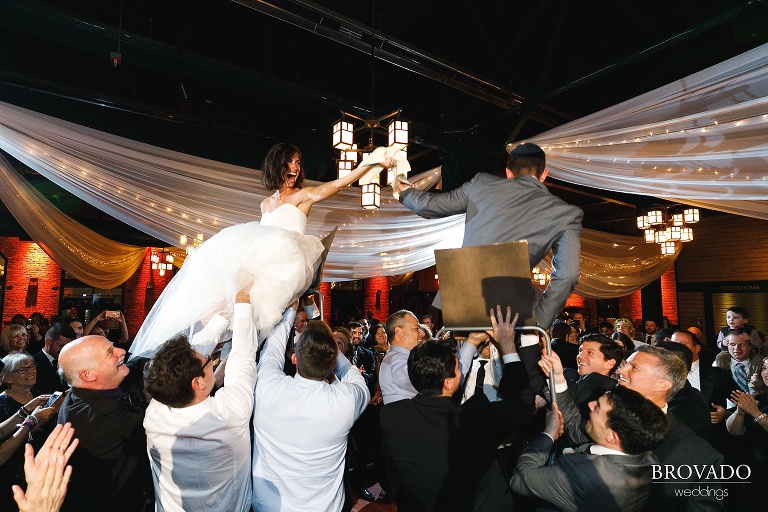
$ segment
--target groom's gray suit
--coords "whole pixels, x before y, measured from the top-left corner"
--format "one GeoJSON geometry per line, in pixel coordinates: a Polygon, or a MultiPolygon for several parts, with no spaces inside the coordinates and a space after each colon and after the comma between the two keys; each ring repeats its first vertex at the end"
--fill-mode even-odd
{"type": "Polygon", "coordinates": [[[582,210],[566,203],[549,192],[544,184],[533,176],[523,175],[509,179],[486,173],[481,173],[459,188],[447,193],[431,193],[409,188],[400,193],[401,203],[421,216],[427,218],[437,218],[466,213],[463,247],[522,240],[527,240],[531,268],[538,264],[552,247],[554,255],[552,279],[536,309],[537,324],[548,329],[578,282],[582,210]]]}

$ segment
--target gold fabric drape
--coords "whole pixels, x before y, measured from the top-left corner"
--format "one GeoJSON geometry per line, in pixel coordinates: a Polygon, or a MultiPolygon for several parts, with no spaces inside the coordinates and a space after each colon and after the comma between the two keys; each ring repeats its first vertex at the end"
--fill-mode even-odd
{"type": "Polygon", "coordinates": [[[80,224],[61,212],[14,171],[8,161],[0,154],[0,198],[24,229],[57,264],[83,283],[96,287],[108,289],[119,286],[134,274],[143,261],[147,248],[118,243],[104,237],[80,224]]]}

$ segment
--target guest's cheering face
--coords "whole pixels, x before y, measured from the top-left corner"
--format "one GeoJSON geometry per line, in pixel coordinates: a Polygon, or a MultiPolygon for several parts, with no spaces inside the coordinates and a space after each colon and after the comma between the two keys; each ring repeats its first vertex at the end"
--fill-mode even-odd
{"type": "Polygon", "coordinates": [[[595,372],[608,376],[615,365],[616,361],[612,359],[606,359],[604,355],[600,350],[600,343],[592,341],[583,341],[579,347],[579,352],[577,356],[577,371],[580,376],[595,372]]]}
{"type": "Polygon", "coordinates": [[[69,322],[69,324],[75,332],[76,336],[76,338],[82,337],[83,335],[84,329],[83,324],[79,321],[81,320],[73,320],[69,322]]]}
{"type": "Polygon", "coordinates": [[[308,322],[306,311],[302,310],[297,312],[295,317],[294,324],[294,328],[298,334],[302,334],[308,322]]]}
{"type": "Polygon", "coordinates": [[[739,362],[748,359],[750,351],[750,342],[740,335],[731,334],[727,336],[724,341],[728,345],[728,350],[732,358],[739,362]]]}
{"type": "Polygon", "coordinates": [[[350,331],[352,335],[352,342],[356,348],[359,345],[362,339],[362,327],[355,327],[351,329],[350,330],[350,331]]]}
{"type": "Polygon", "coordinates": [[[33,359],[30,357],[19,361],[15,368],[11,372],[6,382],[10,388],[28,388],[36,384],[37,369],[33,359]]]}
{"type": "Polygon", "coordinates": [[[625,323],[620,321],[616,323],[616,330],[623,333],[631,338],[633,334],[631,328],[625,323]]]}
{"type": "Polygon", "coordinates": [[[120,348],[113,346],[112,342],[102,337],[96,337],[89,341],[89,346],[93,363],[97,366],[94,369],[98,375],[99,382],[103,385],[103,389],[115,389],[129,373],[129,369],[125,365],[125,360],[126,351],[120,348]]]}
{"type": "Polygon", "coordinates": [[[734,329],[733,330],[741,328],[746,324],[746,321],[742,315],[738,313],[734,313],[733,311],[726,311],[726,322],[730,329],[734,329]]]}
{"type": "Polygon", "coordinates": [[[396,327],[395,332],[396,336],[399,334],[404,345],[410,349],[418,345],[419,341],[419,337],[422,331],[421,331],[418,319],[414,316],[410,315],[406,315],[403,319],[404,325],[401,327],[396,327]]]}
{"type": "Polygon", "coordinates": [[[11,333],[9,347],[11,352],[19,352],[24,351],[27,344],[28,338],[28,334],[26,328],[22,327],[14,328],[15,332],[11,333]]]}
{"type": "Polygon", "coordinates": [[[425,325],[432,331],[434,330],[434,324],[432,318],[428,316],[426,316],[422,319],[422,323],[425,325]]]}
{"type": "Polygon", "coordinates": [[[657,396],[660,391],[665,393],[670,384],[668,379],[661,376],[660,362],[657,356],[643,352],[634,352],[627,360],[627,362],[618,371],[619,379],[619,384],[635,391],[652,400],[652,397],[657,396]]]}
{"type": "Polygon", "coordinates": [[[644,325],[646,333],[646,334],[651,335],[655,334],[658,329],[658,327],[655,321],[651,320],[646,320],[644,325]]]}
{"type": "Polygon", "coordinates": [[[300,172],[301,164],[298,153],[294,153],[285,163],[284,178],[284,183],[287,188],[293,188],[296,184],[296,182],[300,172]]]}

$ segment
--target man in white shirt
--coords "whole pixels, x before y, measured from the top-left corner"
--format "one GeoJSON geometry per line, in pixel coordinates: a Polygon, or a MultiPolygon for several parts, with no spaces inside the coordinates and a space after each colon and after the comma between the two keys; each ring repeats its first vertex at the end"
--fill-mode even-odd
{"type": "Polygon", "coordinates": [[[214,354],[208,357],[195,351],[184,336],[174,337],[161,346],[147,366],[145,380],[146,391],[153,397],[146,412],[144,423],[155,491],[157,511],[246,512],[251,507],[251,478],[249,421],[253,405],[253,388],[257,378],[256,369],[257,334],[252,318],[248,294],[241,292],[237,295],[232,324],[232,348],[228,356],[224,385],[214,396],[210,396],[215,381],[213,373],[218,357],[214,354]]]}
{"type": "Polygon", "coordinates": [[[464,390],[462,398],[462,403],[466,402],[480,387],[491,402],[500,400],[497,392],[499,384],[501,380],[503,369],[503,363],[497,349],[496,349],[489,340],[481,344],[478,350],[478,357],[474,358],[469,371],[465,380],[464,390]],[[478,376],[482,375],[482,380],[478,383],[478,376]]]}
{"type": "MultiPolygon", "coordinates": [[[[381,364],[379,371],[379,381],[384,405],[414,397],[417,393],[410,380],[408,374],[407,362],[411,350],[419,344],[419,338],[420,328],[418,319],[413,313],[407,310],[401,310],[391,314],[386,323],[386,333],[391,346],[381,364]]],[[[471,359],[475,353],[480,343],[489,338],[486,333],[472,333],[459,350],[458,355],[461,374],[463,380],[471,363],[471,359]]]]}
{"type": "Polygon", "coordinates": [[[253,422],[254,432],[253,463],[253,507],[255,511],[281,511],[286,512],[311,510],[340,511],[344,502],[343,482],[345,453],[349,431],[370,400],[369,391],[361,374],[339,351],[330,331],[308,326],[299,339],[292,357],[298,371],[293,378],[283,373],[286,343],[294,316],[289,310],[264,344],[258,368],[258,384],[255,389],[253,422]]]}

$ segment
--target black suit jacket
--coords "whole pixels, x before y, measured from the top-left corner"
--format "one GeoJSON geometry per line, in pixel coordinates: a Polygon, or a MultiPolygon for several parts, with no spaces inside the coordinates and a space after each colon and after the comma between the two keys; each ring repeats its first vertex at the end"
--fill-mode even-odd
{"type": "Polygon", "coordinates": [[[699,366],[700,384],[700,390],[708,404],[713,403],[721,406],[726,407],[726,401],[734,390],[739,389],[732,377],[730,370],[725,369],[708,365],[701,361],[699,366]]]}
{"type": "Polygon", "coordinates": [[[562,455],[554,465],[546,465],[552,445],[552,438],[542,433],[529,444],[520,456],[511,483],[513,491],[522,495],[535,497],[553,504],[557,509],[565,512],[574,511],[616,511],[629,512],[641,510],[651,491],[652,464],[658,464],[658,460],[651,452],[635,455],[597,455],[585,452],[562,455]]]}
{"type": "Polygon", "coordinates": [[[70,460],[73,470],[68,492],[61,510],[65,512],[102,511],[143,512],[146,500],[152,494],[152,482],[146,443],[146,435],[143,427],[144,411],[127,403],[119,390],[103,392],[85,389],[73,388],[64,400],[58,418],[59,423],[71,422],[80,443],[70,460]]]}
{"type": "Polygon", "coordinates": [[[484,393],[477,393],[460,406],[450,398],[419,395],[410,400],[402,400],[383,407],[381,413],[383,448],[393,492],[400,512],[458,511],[465,512],[475,509],[475,498],[489,483],[483,478],[495,462],[497,447],[513,430],[527,422],[534,412],[533,394],[527,387],[527,375],[521,362],[505,364],[500,389],[505,389],[504,400],[490,403],[484,393]]]}
{"type": "Polygon", "coordinates": [[[41,349],[32,357],[37,368],[37,378],[35,388],[42,394],[50,394],[56,391],[65,391],[69,387],[59,375],[57,369],[48,359],[41,349]]]}
{"type": "MultiPolygon", "coordinates": [[[[739,389],[732,377],[730,370],[708,365],[701,361],[699,366],[700,390],[706,401],[711,411],[715,410],[710,404],[715,404],[727,408],[727,400],[733,391],[739,389]]],[[[738,445],[743,445],[743,439],[730,435],[727,431],[726,422],[727,417],[717,424],[710,424],[710,435],[709,440],[713,447],[725,455],[728,455],[729,448],[731,451],[738,445]]],[[[739,450],[744,448],[739,446],[739,450]]]]}
{"type": "Polygon", "coordinates": [[[711,422],[710,409],[709,404],[704,397],[702,393],[693,387],[690,383],[686,381],[685,386],[670,400],[668,404],[670,412],[674,413],[675,417],[687,426],[703,439],[708,441],[710,437],[711,422]]]}
{"type": "Polygon", "coordinates": [[[350,356],[350,361],[352,361],[356,350],[357,354],[357,360],[355,366],[359,368],[360,366],[364,366],[364,372],[362,374],[368,387],[372,394],[377,380],[375,370],[375,357],[372,351],[364,347],[361,344],[355,347],[353,345],[350,356]]]}
{"type": "MultiPolygon", "coordinates": [[[[724,510],[722,499],[718,501],[717,496],[723,490],[720,482],[706,480],[702,483],[690,483],[699,481],[694,474],[690,482],[679,480],[674,481],[652,475],[651,495],[643,509],[649,512],[716,511],[724,510]],[[701,493],[697,496],[685,496],[682,492],[702,486],[711,489],[706,493],[701,493]]],[[[675,468],[685,465],[714,466],[719,470],[719,466],[724,462],[723,456],[708,443],[677,419],[673,413],[668,411],[667,416],[670,428],[670,432],[666,440],[653,452],[662,467],[669,465],[675,468]]],[[[578,412],[568,393],[564,392],[557,395],[558,401],[564,420],[566,433],[573,439],[583,443],[590,442],[589,438],[580,426],[578,412]]]]}

